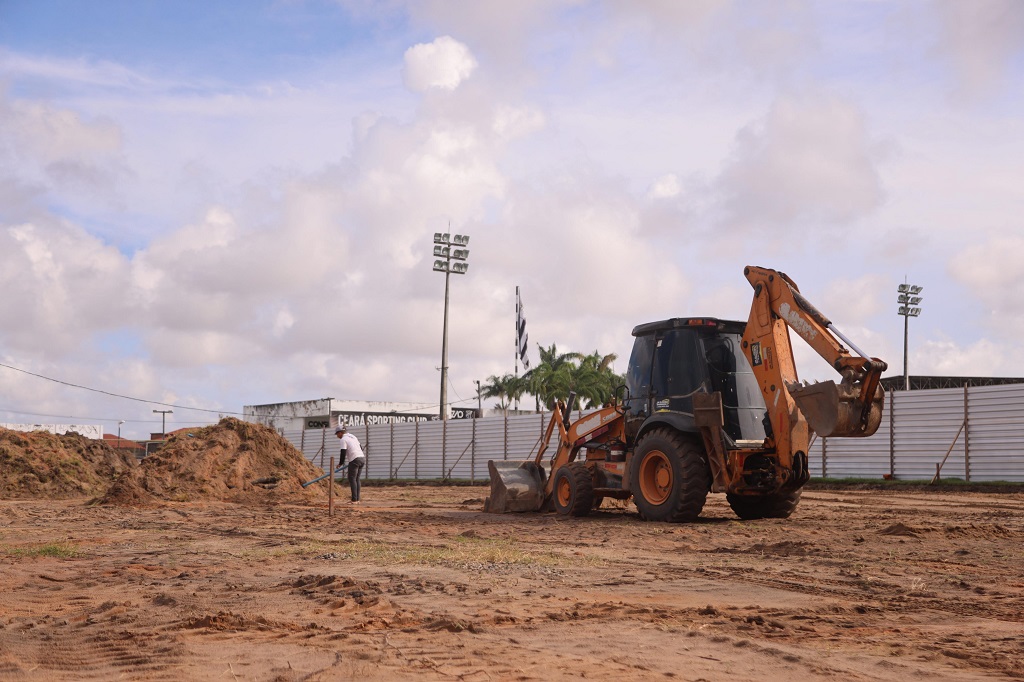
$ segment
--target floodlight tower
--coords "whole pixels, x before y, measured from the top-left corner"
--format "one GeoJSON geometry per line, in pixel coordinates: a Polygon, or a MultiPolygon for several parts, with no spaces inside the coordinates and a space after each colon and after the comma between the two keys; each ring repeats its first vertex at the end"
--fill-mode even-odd
{"type": "Polygon", "coordinates": [[[922,286],[906,284],[906,282],[898,286],[898,314],[904,317],[904,358],[903,366],[905,391],[910,389],[908,362],[908,345],[909,317],[916,317],[920,315],[922,309],[918,306],[924,298],[917,295],[923,290],[922,286]]]}
{"type": "Polygon", "coordinates": [[[468,247],[469,236],[457,234],[453,236],[448,233],[439,233],[434,233],[434,256],[433,271],[445,272],[444,316],[442,350],[440,399],[440,420],[447,420],[448,416],[447,407],[447,376],[449,285],[450,274],[465,274],[468,269],[467,261],[469,253],[468,247]]]}

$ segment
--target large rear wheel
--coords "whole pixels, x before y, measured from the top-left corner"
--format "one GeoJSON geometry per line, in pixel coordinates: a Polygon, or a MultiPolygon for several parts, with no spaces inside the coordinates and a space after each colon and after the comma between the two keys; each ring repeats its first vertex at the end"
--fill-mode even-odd
{"type": "Polygon", "coordinates": [[[643,519],[653,521],[681,522],[696,520],[703,508],[711,485],[710,472],[703,448],[674,430],[663,428],[654,430],[643,437],[636,449],[632,459],[630,481],[634,502],[643,519]]]}
{"type": "Polygon", "coordinates": [[[801,491],[797,490],[769,495],[750,496],[727,494],[727,500],[733,510],[741,519],[748,520],[767,518],[789,518],[798,505],[801,495],[801,491]]]}
{"type": "Polygon", "coordinates": [[[590,471],[582,462],[573,462],[559,468],[555,475],[553,483],[553,500],[556,511],[560,514],[574,516],[585,516],[590,512],[594,504],[593,479],[590,471]]]}

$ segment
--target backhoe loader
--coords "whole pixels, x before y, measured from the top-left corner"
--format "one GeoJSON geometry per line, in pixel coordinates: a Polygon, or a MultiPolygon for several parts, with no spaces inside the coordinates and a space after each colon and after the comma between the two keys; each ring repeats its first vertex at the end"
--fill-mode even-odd
{"type": "Polygon", "coordinates": [[[742,519],[789,518],[799,503],[801,489],[809,477],[807,454],[812,433],[825,437],[865,437],[874,434],[880,425],[884,400],[879,381],[888,364],[861,351],[801,294],[796,284],[782,272],[750,265],[743,272],[755,291],[747,323],[707,317],[678,318],[638,325],[632,333],[635,338],[621,398],[572,422],[573,399],[556,405],[535,457],[524,461],[489,461],[491,490],[484,509],[493,512],[553,510],[571,516],[585,516],[605,498],[632,499],[643,520],[681,522],[697,519],[710,492],[724,492],[733,511],[742,519]],[[791,347],[790,330],[802,338],[840,374],[841,380],[806,385],[799,381],[791,347]],[[549,461],[544,458],[554,436],[555,442],[549,461]]]}

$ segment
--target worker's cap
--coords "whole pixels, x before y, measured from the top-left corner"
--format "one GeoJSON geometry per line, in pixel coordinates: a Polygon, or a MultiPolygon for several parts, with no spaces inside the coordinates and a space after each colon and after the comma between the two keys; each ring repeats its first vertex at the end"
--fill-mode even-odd
{"type": "Polygon", "coordinates": [[[334,431],[336,432],[334,433],[339,433],[347,431],[347,426],[343,423],[339,423],[336,427],[334,431]]]}

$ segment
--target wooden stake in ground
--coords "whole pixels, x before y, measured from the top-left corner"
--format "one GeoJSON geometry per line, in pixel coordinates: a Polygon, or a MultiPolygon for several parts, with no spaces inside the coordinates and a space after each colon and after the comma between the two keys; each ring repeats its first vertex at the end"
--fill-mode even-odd
{"type": "Polygon", "coordinates": [[[935,476],[931,479],[930,484],[935,484],[940,478],[940,472],[943,465],[944,465],[950,454],[966,424],[966,417],[965,420],[961,423],[960,428],[957,433],[946,454],[943,458],[941,462],[936,464],[936,471],[935,476]]]}
{"type": "Polygon", "coordinates": [[[329,462],[329,470],[331,473],[329,477],[329,517],[333,517],[333,500],[334,478],[335,474],[334,469],[334,457],[331,455],[329,462]]]}

